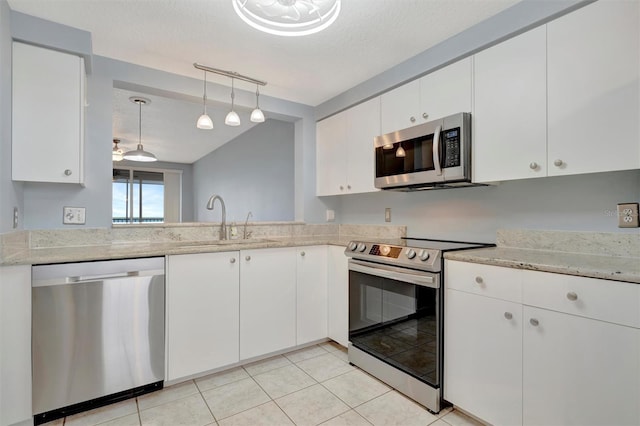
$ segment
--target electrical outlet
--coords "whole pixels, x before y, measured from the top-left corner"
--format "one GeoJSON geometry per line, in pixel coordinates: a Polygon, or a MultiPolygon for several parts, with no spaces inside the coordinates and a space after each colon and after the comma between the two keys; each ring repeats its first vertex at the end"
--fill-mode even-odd
{"type": "Polygon", "coordinates": [[[335,219],[335,211],[331,209],[327,209],[326,212],[326,221],[329,222],[333,222],[335,219]]]}
{"type": "Polygon", "coordinates": [[[63,207],[63,224],[85,224],[85,207],[63,207]]]}
{"type": "Polygon", "coordinates": [[[639,227],[639,203],[621,203],[617,205],[618,219],[618,228],[632,228],[639,227]]]}
{"type": "Polygon", "coordinates": [[[391,208],[385,208],[385,222],[391,222],[391,208]]]}
{"type": "Polygon", "coordinates": [[[17,229],[18,227],[19,221],[18,223],[19,217],[19,212],[18,207],[14,207],[13,210],[13,229],[17,229]]]}

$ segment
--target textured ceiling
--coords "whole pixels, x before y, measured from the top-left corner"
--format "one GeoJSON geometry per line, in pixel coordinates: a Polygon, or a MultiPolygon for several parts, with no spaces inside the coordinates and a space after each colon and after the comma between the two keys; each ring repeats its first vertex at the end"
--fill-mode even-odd
{"type": "MultiPolygon", "coordinates": [[[[332,26],[320,33],[301,37],[282,37],[263,33],[248,26],[234,13],[231,0],[9,0],[10,7],[17,11],[91,32],[95,54],[200,79],[203,74],[191,65],[198,62],[217,68],[236,71],[268,82],[263,94],[315,106],[452,36],[514,4],[518,0],[342,0],[342,13],[332,26]]],[[[229,86],[228,78],[211,76],[213,81],[229,86]]]]}
{"type": "MultiPolygon", "coordinates": [[[[301,37],[282,37],[263,33],[248,26],[234,13],[231,0],[7,0],[12,10],[88,31],[92,34],[93,54],[200,79],[203,73],[191,65],[197,62],[216,68],[235,71],[268,82],[260,91],[265,95],[316,106],[518,2],[518,0],[342,0],[342,13],[331,27],[319,33],[301,37]]],[[[153,102],[142,109],[142,141],[145,148],[163,161],[191,163],[252,127],[245,110],[240,128],[226,127],[222,121],[229,107],[210,102],[209,111],[216,125],[214,131],[197,130],[194,123],[201,112],[200,104],[114,89],[113,136],[122,140],[122,150],[135,149],[138,139],[138,107],[127,99],[135,95],[150,98],[153,102]]],[[[208,74],[209,81],[230,86],[229,78],[208,74]]]]}

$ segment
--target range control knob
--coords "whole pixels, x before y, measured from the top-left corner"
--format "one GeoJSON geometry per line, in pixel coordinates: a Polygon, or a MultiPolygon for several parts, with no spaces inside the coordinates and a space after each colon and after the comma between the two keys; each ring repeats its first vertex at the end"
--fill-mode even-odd
{"type": "Polygon", "coordinates": [[[363,243],[359,243],[357,247],[358,251],[363,252],[366,250],[367,246],[363,243]]]}
{"type": "Polygon", "coordinates": [[[350,242],[348,246],[348,249],[351,251],[355,251],[357,247],[357,243],[355,242],[350,242]]]}
{"type": "Polygon", "coordinates": [[[380,253],[384,256],[386,256],[390,253],[391,249],[390,246],[386,245],[381,245],[379,251],[380,249],[380,253]]]}
{"type": "Polygon", "coordinates": [[[411,249],[408,249],[406,253],[406,257],[409,259],[414,259],[416,257],[416,253],[415,250],[411,249]]]}
{"type": "Polygon", "coordinates": [[[428,251],[426,250],[421,250],[419,254],[419,257],[421,261],[425,261],[429,259],[430,257],[430,255],[428,251]]]}

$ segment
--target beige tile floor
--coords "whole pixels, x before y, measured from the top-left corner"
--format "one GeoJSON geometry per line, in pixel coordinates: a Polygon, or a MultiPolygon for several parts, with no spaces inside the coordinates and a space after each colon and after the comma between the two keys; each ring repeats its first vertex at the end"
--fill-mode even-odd
{"type": "Polygon", "coordinates": [[[327,342],[201,378],[181,383],[150,394],[51,422],[47,426],[73,425],[84,426],[184,425],[189,426],[320,425],[387,425],[478,426],[477,422],[458,411],[447,409],[435,415],[361,370],[348,364],[345,350],[335,343],[327,342]]]}

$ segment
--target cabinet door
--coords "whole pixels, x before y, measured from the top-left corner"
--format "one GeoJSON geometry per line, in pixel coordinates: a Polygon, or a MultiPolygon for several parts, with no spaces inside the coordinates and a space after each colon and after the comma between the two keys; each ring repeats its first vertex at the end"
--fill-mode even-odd
{"type": "Polygon", "coordinates": [[[639,41],[639,15],[640,1],[606,1],[596,2],[549,23],[548,27],[548,85],[549,155],[548,175],[559,175],[640,168],[639,87],[640,46],[639,41]]]}
{"type": "Polygon", "coordinates": [[[419,80],[414,80],[388,92],[381,95],[381,133],[385,134],[416,125],[421,123],[419,119],[420,107],[420,89],[419,80]]]}
{"type": "Polygon", "coordinates": [[[446,290],[445,307],[444,399],[492,424],[505,425],[516,425],[522,423],[522,306],[519,304],[453,290],[446,290]]]}
{"type": "Polygon", "coordinates": [[[354,107],[346,111],[347,117],[347,136],[346,140],[348,164],[347,171],[347,189],[349,193],[362,193],[379,191],[374,185],[375,168],[374,137],[380,135],[380,98],[377,97],[354,107]]]}
{"type": "Polygon", "coordinates": [[[12,179],[22,181],[52,182],[61,183],[83,183],[82,161],[83,155],[83,137],[84,69],[83,60],[78,56],[15,42],[13,46],[12,101],[12,179]]]}
{"type": "Polygon", "coordinates": [[[523,396],[524,400],[523,415],[525,425],[636,425],[640,424],[639,404],[640,398],[640,330],[595,320],[524,306],[523,364],[523,396]],[[530,320],[537,320],[537,326],[532,325],[530,320]]]}
{"type": "Polygon", "coordinates": [[[327,334],[327,246],[310,246],[296,249],[297,255],[296,279],[297,283],[296,306],[297,313],[296,334],[296,344],[299,345],[326,338],[327,334]]]}
{"type": "Polygon", "coordinates": [[[348,260],[344,253],[345,248],[340,246],[328,246],[328,272],[327,287],[328,337],[345,347],[348,345],[348,260]]]}
{"type": "Polygon", "coordinates": [[[425,76],[420,79],[420,101],[421,107],[419,121],[424,122],[442,118],[450,115],[462,112],[471,112],[472,84],[472,58],[468,57],[425,76]]]}
{"type": "Polygon", "coordinates": [[[166,269],[167,313],[166,323],[167,359],[167,380],[172,380],[200,373],[240,361],[239,360],[239,271],[238,252],[224,252],[168,256],[166,269]]]}
{"type": "Polygon", "coordinates": [[[278,248],[274,249],[246,250],[241,252],[240,307],[240,358],[243,360],[292,347],[296,345],[296,260],[294,248],[278,248]]]}
{"type": "Polygon", "coordinates": [[[0,416],[0,425],[31,424],[33,412],[32,407],[31,322],[31,266],[8,266],[0,267],[0,416]]]}
{"type": "Polygon", "coordinates": [[[545,27],[541,26],[476,54],[474,58],[474,108],[472,120],[473,124],[473,182],[487,182],[546,176],[547,169],[546,136],[546,34],[545,27]]]}
{"type": "Polygon", "coordinates": [[[322,196],[342,194],[346,192],[347,148],[346,149],[347,120],[346,113],[343,112],[323,120],[316,124],[316,196],[322,196]]]}

